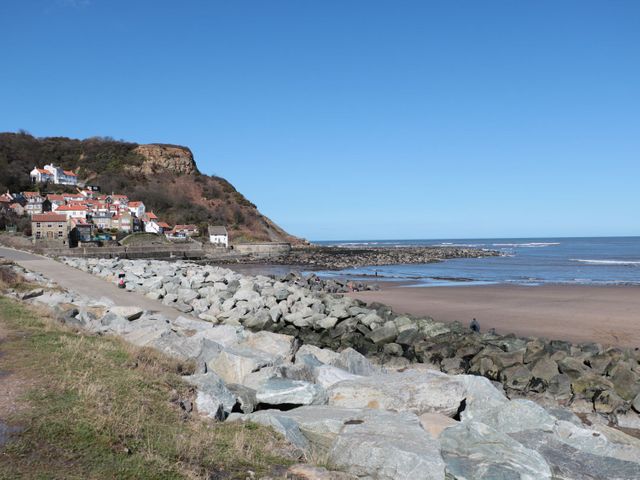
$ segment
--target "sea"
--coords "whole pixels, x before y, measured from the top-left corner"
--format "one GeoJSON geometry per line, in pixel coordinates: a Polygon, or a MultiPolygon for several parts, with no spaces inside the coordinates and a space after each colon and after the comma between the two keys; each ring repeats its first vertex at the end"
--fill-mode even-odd
{"type": "Polygon", "coordinates": [[[405,282],[410,286],[456,286],[506,284],[533,286],[556,284],[579,285],[640,285],[640,237],[594,237],[590,238],[512,238],[488,239],[388,240],[337,241],[313,242],[317,244],[356,248],[361,247],[386,247],[403,248],[415,246],[449,246],[470,247],[498,251],[501,256],[494,257],[453,259],[436,263],[363,267],[334,271],[313,272],[323,277],[337,277],[358,280],[373,280],[405,282]]]}

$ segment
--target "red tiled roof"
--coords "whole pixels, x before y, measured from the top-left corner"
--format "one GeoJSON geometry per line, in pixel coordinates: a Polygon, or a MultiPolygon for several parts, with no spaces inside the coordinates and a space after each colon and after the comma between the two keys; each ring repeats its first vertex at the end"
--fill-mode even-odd
{"type": "Polygon", "coordinates": [[[41,174],[52,175],[52,173],[46,170],[38,168],[36,168],[37,172],[41,174]]]}
{"type": "Polygon", "coordinates": [[[129,207],[138,207],[142,205],[143,203],[140,201],[130,201],[129,203],[129,207]]]}
{"type": "Polygon", "coordinates": [[[175,225],[174,230],[197,230],[197,226],[192,224],[189,224],[185,225],[175,225]]]}
{"type": "Polygon", "coordinates": [[[32,222],[62,222],[66,223],[67,219],[65,215],[60,215],[53,213],[46,213],[42,214],[34,214],[32,217],[32,222]]]}
{"type": "Polygon", "coordinates": [[[55,212],[62,211],[86,211],[87,209],[88,208],[84,205],[65,205],[58,207],[55,212]]]}
{"type": "Polygon", "coordinates": [[[158,226],[162,228],[168,229],[172,228],[165,222],[158,222],[158,226]]]}
{"type": "Polygon", "coordinates": [[[156,220],[159,218],[152,212],[147,212],[146,215],[148,219],[152,220],[156,220]]]}
{"type": "Polygon", "coordinates": [[[40,193],[38,192],[22,192],[23,196],[28,197],[35,197],[40,196],[40,193]]]}
{"type": "Polygon", "coordinates": [[[74,172],[70,171],[65,171],[67,170],[63,171],[65,175],[70,176],[77,176],[74,172]]]}
{"type": "Polygon", "coordinates": [[[48,194],[46,198],[51,201],[65,201],[65,195],[59,194],[48,194]]]}

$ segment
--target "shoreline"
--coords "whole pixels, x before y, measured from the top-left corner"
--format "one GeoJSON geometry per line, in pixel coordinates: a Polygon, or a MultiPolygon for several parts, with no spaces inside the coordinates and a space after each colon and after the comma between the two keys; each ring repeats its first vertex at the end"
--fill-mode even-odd
{"type": "Polygon", "coordinates": [[[399,313],[430,316],[436,320],[448,323],[458,321],[467,326],[473,318],[477,319],[483,332],[493,328],[499,333],[583,342],[594,342],[623,347],[640,347],[640,330],[637,325],[640,319],[640,286],[625,285],[607,286],[577,285],[554,285],[530,286],[498,284],[448,287],[435,287],[398,286],[380,283],[381,291],[357,292],[348,295],[368,303],[377,302],[388,305],[399,313]]]}

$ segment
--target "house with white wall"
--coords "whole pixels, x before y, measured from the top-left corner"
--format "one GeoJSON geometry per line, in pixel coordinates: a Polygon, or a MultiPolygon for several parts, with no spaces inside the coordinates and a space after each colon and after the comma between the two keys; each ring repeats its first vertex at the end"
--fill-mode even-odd
{"type": "Polygon", "coordinates": [[[223,246],[228,249],[228,233],[226,227],[222,226],[212,226],[211,224],[208,228],[209,238],[210,243],[219,246],[223,246]]]}
{"type": "Polygon", "coordinates": [[[42,169],[35,167],[30,173],[32,183],[43,183],[48,182],[56,184],[76,186],[78,182],[77,174],[71,171],[65,170],[52,164],[47,164],[42,169]]]}
{"type": "Polygon", "coordinates": [[[26,202],[25,207],[26,212],[30,215],[41,214],[43,211],[42,205],[45,200],[39,192],[22,192],[21,194],[25,201],[26,202]]]}
{"type": "Polygon", "coordinates": [[[130,201],[128,204],[128,208],[131,214],[135,215],[138,218],[142,218],[145,213],[146,213],[146,209],[144,203],[141,201],[130,201]]]}

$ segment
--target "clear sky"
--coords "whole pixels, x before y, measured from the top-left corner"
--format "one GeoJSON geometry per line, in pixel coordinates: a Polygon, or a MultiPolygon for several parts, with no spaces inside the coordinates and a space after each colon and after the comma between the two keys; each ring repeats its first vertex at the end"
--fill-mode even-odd
{"type": "Polygon", "coordinates": [[[196,1],[128,0],[0,0],[0,131],[26,130],[37,136],[110,136],[138,142],[178,143],[191,147],[202,172],[226,177],[267,215],[289,231],[311,239],[438,238],[525,236],[640,235],[640,1],[600,0],[499,1],[258,0],[196,1]]]}

